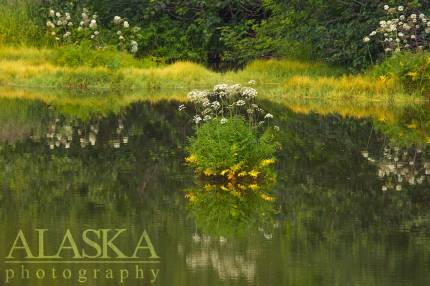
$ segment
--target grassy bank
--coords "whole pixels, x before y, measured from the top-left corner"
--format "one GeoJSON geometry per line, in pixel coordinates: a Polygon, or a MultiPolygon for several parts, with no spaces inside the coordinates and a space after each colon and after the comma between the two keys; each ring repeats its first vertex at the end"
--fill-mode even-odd
{"type": "Polygon", "coordinates": [[[409,100],[419,96],[407,94],[394,79],[388,80],[362,75],[344,75],[342,70],[334,68],[318,63],[305,63],[293,60],[261,60],[255,61],[239,71],[220,73],[212,71],[201,65],[189,62],[179,62],[168,65],[162,63],[153,58],[136,59],[129,55],[110,50],[92,51],[83,47],[75,47],[51,49],[43,49],[19,47],[0,47],[0,84],[4,86],[48,88],[60,88],[84,91],[104,90],[122,93],[129,93],[139,91],[155,91],[173,89],[181,91],[184,96],[188,90],[196,88],[208,88],[220,82],[246,84],[251,80],[255,80],[259,91],[272,98],[286,97],[348,99],[379,100],[409,100]]]}

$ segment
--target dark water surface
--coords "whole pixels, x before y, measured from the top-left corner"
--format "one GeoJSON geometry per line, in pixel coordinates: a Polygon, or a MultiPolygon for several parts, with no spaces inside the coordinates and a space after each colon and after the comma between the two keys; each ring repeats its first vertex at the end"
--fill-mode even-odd
{"type": "MultiPolygon", "coordinates": [[[[276,164],[277,182],[271,188],[276,199],[269,209],[257,209],[250,201],[238,206],[227,205],[223,200],[216,201],[207,209],[191,209],[184,191],[201,187],[191,171],[184,163],[186,139],[193,134],[193,128],[187,115],[177,112],[177,102],[138,103],[113,111],[102,112],[89,106],[86,111],[50,106],[37,101],[15,100],[0,100],[0,131],[0,250],[1,262],[0,285],[5,284],[7,274],[15,276],[9,285],[120,285],[120,271],[129,273],[124,285],[358,285],[430,285],[430,151],[427,143],[430,113],[426,107],[407,109],[390,122],[365,117],[360,119],[333,114],[297,113],[288,108],[265,103],[267,110],[273,110],[279,126],[282,146],[276,164]],[[64,250],[61,261],[27,263],[23,249],[16,250],[14,259],[5,259],[21,228],[34,255],[38,254],[38,236],[35,229],[45,229],[45,253],[55,254],[68,228],[82,249],[81,233],[87,229],[128,229],[115,243],[122,250],[132,253],[142,232],[146,230],[159,257],[145,264],[110,263],[116,259],[85,259],[96,263],[67,263],[74,260],[73,249],[64,250]],[[227,220],[232,211],[245,213],[247,219],[239,223],[227,220]],[[136,264],[144,272],[144,279],[136,279],[136,264]],[[45,271],[45,278],[37,278],[36,271],[41,269],[45,271]],[[62,277],[66,268],[72,273],[69,279],[62,277]],[[112,270],[113,279],[105,276],[108,269],[112,270]],[[52,278],[52,267],[59,277],[52,278]],[[98,268],[98,278],[93,276],[98,268]]],[[[93,255],[96,249],[86,247],[93,255]]]]}

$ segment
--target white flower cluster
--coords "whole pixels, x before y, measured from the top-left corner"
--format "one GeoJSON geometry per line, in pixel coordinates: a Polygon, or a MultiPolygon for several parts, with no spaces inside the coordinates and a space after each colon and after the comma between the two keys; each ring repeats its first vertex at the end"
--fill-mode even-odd
{"type": "Polygon", "coordinates": [[[73,18],[79,19],[79,17],[73,17],[71,13],[60,10],[58,11],[51,9],[48,14],[48,18],[46,24],[49,34],[55,38],[57,42],[68,42],[72,35],[85,30],[91,30],[91,39],[95,38],[99,35],[99,31],[97,31],[97,15],[94,14],[90,16],[89,10],[87,8],[83,8],[79,25],[74,25],[73,18]]]}
{"type": "Polygon", "coordinates": [[[382,158],[375,159],[369,156],[369,152],[365,150],[362,153],[363,157],[367,158],[369,162],[374,163],[378,168],[378,176],[383,180],[382,191],[393,190],[401,191],[405,184],[411,186],[416,185],[420,185],[426,182],[430,184],[430,160],[422,149],[418,148],[403,148],[386,146],[381,157],[382,158]]]}
{"type": "Polygon", "coordinates": [[[116,33],[118,41],[118,45],[121,50],[127,50],[133,54],[137,53],[139,49],[138,42],[136,41],[140,28],[136,26],[131,29],[129,22],[123,18],[119,16],[114,16],[113,23],[116,29],[116,33]]]}
{"type": "Polygon", "coordinates": [[[370,42],[373,38],[377,38],[382,42],[385,52],[388,53],[399,52],[405,50],[422,50],[429,47],[430,25],[430,21],[427,16],[421,13],[408,12],[404,6],[391,7],[385,4],[384,9],[387,14],[387,19],[379,21],[379,27],[363,38],[364,43],[370,42]]]}
{"type": "MultiPolygon", "coordinates": [[[[194,90],[188,93],[188,100],[195,105],[196,113],[193,117],[193,121],[197,124],[211,120],[220,120],[221,125],[228,122],[228,118],[235,116],[242,116],[248,119],[254,127],[262,125],[267,121],[273,119],[273,115],[264,111],[254,102],[257,96],[257,92],[254,88],[248,87],[243,87],[239,84],[235,84],[231,85],[223,83],[215,86],[212,91],[204,90],[194,90]],[[264,120],[259,121],[260,116],[264,120]]],[[[185,105],[180,105],[179,110],[181,111],[186,109],[185,105]]]]}

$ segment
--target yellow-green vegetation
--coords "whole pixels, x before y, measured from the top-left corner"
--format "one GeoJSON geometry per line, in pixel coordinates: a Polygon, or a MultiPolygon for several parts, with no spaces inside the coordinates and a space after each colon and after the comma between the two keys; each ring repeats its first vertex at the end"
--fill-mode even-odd
{"type": "Polygon", "coordinates": [[[0,47],[0,83],[4,86],[33,87],[48,87],[81,90],[104,90],[121,92],[162,90],[175,89],[184,96],[190,89],[199,88],[208,88],[220,82],[245,84],[254,79],[261,94],[273,99],[289,97],[376,100],[386,101],[390,99],[396,101],[417,98],[419,94],[411,95],[405,92],[399,81],[392,77],[388,78],[376,76],[352,75],[344,75],[342,70],[319,63],[305,63],[295,60],[258,60],[253,62],[240,71],[218,72],[212,71],[201,65],[190,62],[177,62],[173,64],[167,65],[154,58],[137,59],[128,54],[108,49],[104,50],[94,51],[82,46],[51,49],[0,47]]]}

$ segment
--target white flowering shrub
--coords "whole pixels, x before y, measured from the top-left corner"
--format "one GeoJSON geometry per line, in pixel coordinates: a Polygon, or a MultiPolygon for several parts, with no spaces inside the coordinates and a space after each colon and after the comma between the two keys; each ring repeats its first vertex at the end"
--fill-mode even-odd
{"type": "Polygon", "coordinates": [[[97,14],[92,12],[87,8],[78,9],[74,2],[66,2],[63,6],[55,8],[50,8],[47,12],[46,26],[48,34],[52,36],[57,44],[79,44],[86,41],[90,41],[95,49],[105,48],[106,42],[113,41],[110,44],[116,45],[121,51],[127,51],[135,55],[139,50],[138,41],[141,37],[140,33],[140,28],[136,26],[131,27],[128,21],[119,16],[115,16],[113,20],[113,28],[109,29],[102,27],[98,21],[97,14]]]}
{"type": "MultiPolygon", "coordinates": [[[[187,96],[189,101],[194,104],[195,112],[193,119],[194,123],[198,124],[212,120],[219,120],[221,124],[225,124],[231,117],[242,116],[248,120],[252,127],[265,126],[265,123],[269,123],[273,119],[273,115],[266,112],[256,104],[257,91],[253,88],[249,87],[243,87],[239,84],[227,85],[229,84],[219,84],[214,87],[212,91],[206,90],[193,90],[187,96]]],[[[185,109],[185,105],[182,105],[178,108],[181,110],[185,109]]],[[[253,84],[254,80],[249,82],[253,84]]]]}
{"type": "Polygon", "coordinates": [[[363,38],[363,42],[367,43],[373,40],[380,41],[382,44],[386,53],[391,53],[410,50],[414,51],[427,49],[429,48],[430,30],[430,22],[428,17],[422,13],[417,13],[417,11],[404,6],[391,7],[385,4],[384,9],[386,12],[386,19],[382,19],[379,23],[379,26],[367,36],[363,38]]]}
{"type": "Polygon", "coordinates": [[[131,27],[127,20],[119,16],[115,16],[113,20],[114,30],[116,35],[115,39],[120,50],[124,51],[128,51],[133,54],[137,53],[139,49],[138,43],[137,41],[141,36],[139,33],[141,29],[137,26],[131,27]]]}

